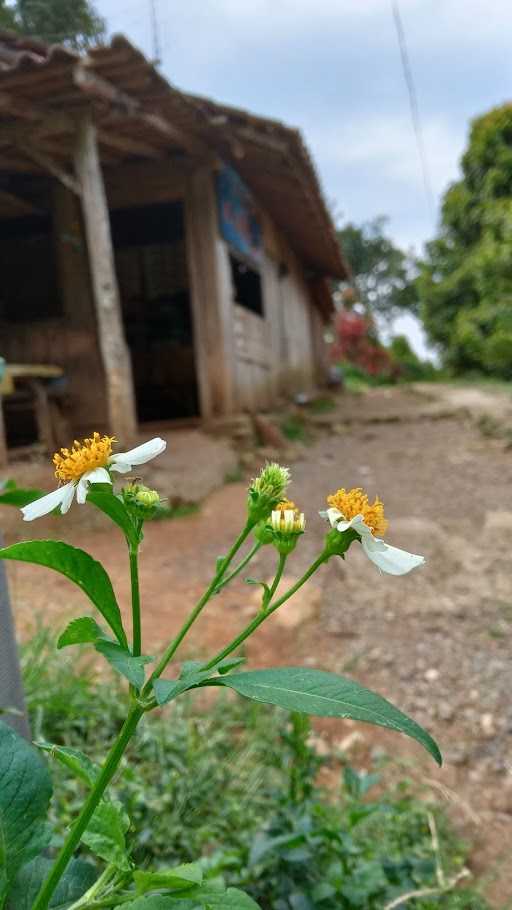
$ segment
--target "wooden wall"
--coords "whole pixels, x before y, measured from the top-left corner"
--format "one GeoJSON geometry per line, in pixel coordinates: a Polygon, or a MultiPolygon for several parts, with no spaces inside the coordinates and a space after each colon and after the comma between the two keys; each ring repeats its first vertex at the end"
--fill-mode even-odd
{"type": "Polygon", "coordinates": [[[69,419],[75,435],[89,432],[92,427],[100,430],[106,428],[107,418],[105,403],[103,371],[97,341],[96,324],[91,294],[86,251],[82,233],[80,212],[76,198],[60,184],[54,183],[54,249],[58,278],[58,289],[63,315],[33,321],[0,323],[0,336],[2,340],[2,353],[8,362],[57,365],[63,368],[67,380],[66,400],[69,419]]]}

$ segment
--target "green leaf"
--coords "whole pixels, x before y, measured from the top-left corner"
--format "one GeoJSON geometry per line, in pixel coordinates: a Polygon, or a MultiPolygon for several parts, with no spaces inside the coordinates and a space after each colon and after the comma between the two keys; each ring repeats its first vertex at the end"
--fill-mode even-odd
{"type": "Polygon", "coordinates": [[[217,889],[207,884],[172,895],[156,895],[142,897],[122,906],[128,910],[195,910],[200,907],[204,910],[259,910],[259,905],[248,895],[236,888],[217,889]]]}
{"type": "Polygon", "coordinates": [[[99,766],[93,762],[83,753],[79,750],[73,748],[56,745],[43,741],[39,741],[34,744],[40,749],[48,753],[51,757],[56,759],[70,770],[77,777],[83,781],[89,786],[93,786],[101,770],[99,766]]]}
{"type": "Polygon", "coordinates": [[[190,689],[208,682],[212,673],[217,672],[222,675],[226,674],[246,660],[241,657],[230,657],[222,659],[219,663],[207,670],[201,670],[201,661],[187,661],[182,664],[180,676],[178,680],[157,679],[153,681],[153,688],[157,702],[161,706],[173,700],[181,694],[190,689]]]}
{"type": "Polygon", "coordinates": [[[71,621],[59,638],[57,642],[57,648],[61,649],[68,646],[86,643],[96,643],[97,641],[106,638],[105,634],[99,625],[90,617],[81,617],[71,621]]]}
{"type": "Polygon", "coordinates": [[[191,673],[177,680],[155,679],[152,684],[157,704],[161,706],[173,700],[179,695],[209,678],[211,671],[202,671],[204,672],[191,673]]]}
{"type": "Polygon", "coordinates": [[[213,669],[217,671],[219,674],[223,675],[228,673],[232,670],[244,663],[246,659],[242,657],[227,657],[220,661],[213,669]]]}
{"type": "Polygon", "coordinates": [[[126,846],[125,835],[129,827],[129,821],[126,815],[118,805],[112,802],[102,801],[95,811],[83,836],[82,840],[94,854],[109,863],[113,864],[122,871],[129,871],[131,867],[126,846]]]}
{"type": "Polygon", "coordinates": [[[270,588],[268,584],[262,581],[257,580],[252,578],[246,578],[245,581],[246,584],[254,586],[261,586],[264,592],[265,598],[268,600],[270,596],[270,588]]]}
{"type": "Polygon", "coordinates": [[[153,657],[147,656],[139,656],[135,657],[128,651],[116,643],[104,640],[98,640],[95,645],[96,650],[103,655],[114,669],[125,677],[136,689],[141,689],[144,684],[145,678],[144,666],[153,660],[153,657]]]}
{"type": "Polygon", "coordinates": [[[127,641],[123,626],[120,612],[110,579],[102,565],[84,551],[62,542],[47,540],[35,540],[15,544],[0,550],[0,558],[17,560],[45,566],[64,575],[79,586],[87,595],[103,616],[121,645],[127,646],[127,641]]]}
{"type": "Polygon", "coordinates": [[[212,679],[208,684],[219,684],[230,687],[242,695],[253,700],[276,705],[289,710],[319,716],[349,718],[385,727],[406,734],[420,743],[434,758],[438,764],[442,765],[442,757],[436,742],[424,729],[382,697],[354,681],[331,673],[310,668],[295,668],[291,667],[248,672],[212,679]]]}
{"type": "MultiPolygon", "coordinates": [[[[53,864],[51,860],[41,857],[37,857],[21,869],[12,884],[5,910],[31,910],[38,893],[53,864]]],[[[50,901],[49,910],[61,910],[79,899],[94,883],[97,877],[97,872],[91,864],[80,859],[72,859],[50,901]]]]}
{"type": "Polygon", "coordinates": [[[144,871],[135,871],[133,877],[136,887],[137,894],[143,894],[152,890],[182,890],[202,884],[203,874],[201,867],[196,863],[190,863],[175,867],[169,870],[163,870],[158,872],[144,871]]]}
{"type": "Polygon", "coordinates": [[[50,834],[46,819],[52,788],[49,772],[45,764],[34,748],[8,726],[0,722],[0,906],[5,898],[8,886],[20,868],[40,853],[49,844],[50,834]]]}
{"type": "Polygon", "coordinates": [[[131,517],[123,502],[111,491],[111,487],[109,491],[99,489],[99,485],[92,485],[87,496],[87,501],[90,502],[110,518],[115,523],[120,527],[131,545],[137,546],[139,542],[139,536],[131,517]]]}
{"type": "Polygon", "coordinates": [[[18,487],[13,481],[7,481],[4,485],[0,486],[0,505],[8,505],[20,508],[40,498],[44,495],[43,491],[37,489],[23,488],[18,487]]]}

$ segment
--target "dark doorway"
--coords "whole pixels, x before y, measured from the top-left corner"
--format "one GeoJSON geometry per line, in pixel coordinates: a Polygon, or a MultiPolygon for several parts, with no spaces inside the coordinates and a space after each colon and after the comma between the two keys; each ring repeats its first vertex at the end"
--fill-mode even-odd
{"type": "Polygon", "coordinates": [[[186,254],[183,207],[180,202],[117,210],[111,213],[111,218],[117,273],[122,303],[126,335],[132,358],[138,417],[141,422],[193,417],[199,415],[199,408],[186,254]]]}

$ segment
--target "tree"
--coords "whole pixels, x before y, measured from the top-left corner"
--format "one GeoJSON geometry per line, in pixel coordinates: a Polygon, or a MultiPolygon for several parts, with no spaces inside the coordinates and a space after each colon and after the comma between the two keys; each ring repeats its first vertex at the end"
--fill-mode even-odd
{"type": "Polygon", "coordinates": [[[411,257],[393,244],[385,232],[387,220],[384,216],[380,216],[360,226],[348,223],[337,233],[345,257],[351,269],[356,290],[360,301],[374,314],[392,318],[400,311],[407,310],[416,313],[418,302],[417,291],[415,285],[415,264],[411,257]]]}
{"type": "Polygon", "coordinates": [[[16,0],[12,6],[6,7],[5,0],[0,0],[0,24],[4,24],[3,13],[6,13],[5,27],[13,28],[23,34],[38,37],[51,43],[61,43],[80,50],[100,42],[105,32],[105,23],[88,0],[16,0]]]}
{"type": "Polygon", "coordinates": [[[429,336],[439,347],[447,364],[459,372],[472,369],[512,379],[512,162],[512,106],[505,105],[490,111],[473,122],[468,146],[462,158],[462,179],[450,186],[443,199],[440,235],[427,246],[427,255],[421,267],[418,285],[423,320],[429,336]]]}
{"type": "Polygon", "coordinates": [[[14,13],[11,7],[7,7],[5,0],[0,0],[0,28],[10,30],[16,30],[17,25],[14,13]]]}

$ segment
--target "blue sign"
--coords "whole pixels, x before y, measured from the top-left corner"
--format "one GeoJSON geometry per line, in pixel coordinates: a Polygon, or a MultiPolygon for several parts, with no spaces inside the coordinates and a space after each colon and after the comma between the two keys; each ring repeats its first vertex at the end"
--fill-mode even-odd
{"type": "Polygon", "coordinates": [[[262,231],[250,191],[234,169],[224,166],[217,176],[217,196],[220,232],[224,240],[236,251],[258,263],[262,260],[263,252],[262,231]]]}

